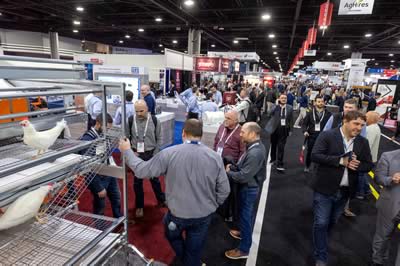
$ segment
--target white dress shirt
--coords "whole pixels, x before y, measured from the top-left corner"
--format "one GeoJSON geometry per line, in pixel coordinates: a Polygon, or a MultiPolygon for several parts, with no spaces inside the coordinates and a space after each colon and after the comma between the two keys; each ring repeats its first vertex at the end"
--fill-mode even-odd
{"type": "MultiPolygon", "coordinates": [[[[343,132],[341,127],[340,130],[342,136],[345,153],[347,153],[351,151],[353,151],[354,142],[355,138],[353,138],[349,140],[347,140],[343,132]]],[[[341,186],[349,186],[348,170],[346,166],[340,185],[341,186]]],[[[340,161],[341,165],[343,161],[343,157],[340,161]]]]}

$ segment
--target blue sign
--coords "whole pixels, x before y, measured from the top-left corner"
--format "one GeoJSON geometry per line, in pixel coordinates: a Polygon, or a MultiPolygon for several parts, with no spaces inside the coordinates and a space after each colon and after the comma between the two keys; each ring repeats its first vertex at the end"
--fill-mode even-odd
{"type": "Polygon", "coordinates": [[[131,72],[134,74],[139,74],[140,72],[139,67],[131,67],[131,72]]]}
{"type": "Polygon", "coordinates": [[[367,71],[367,73],[377,73],[379,74],[384,73],[384,69],[382,68],[368,68],[367,71]]]}

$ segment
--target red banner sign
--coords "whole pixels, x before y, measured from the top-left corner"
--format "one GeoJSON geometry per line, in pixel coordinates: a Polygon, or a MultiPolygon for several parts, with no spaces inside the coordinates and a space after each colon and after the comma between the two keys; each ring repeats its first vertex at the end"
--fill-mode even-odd
{"type": "Polygon", "coordinates": [[[393,76],[397,74],[397,70],[395,69],[391,70],[393,69],[384,69],[384,77],[389,77],[393,76]]]}
{"type": "Polygon", "coordinates": [[[313,27],[309,29],[308,32],[307,40],[309,45],[310,46],[316,43],[317,31],[318,30],[314,27],[313,27]]]}
{"type": "Polygon", "coordinates": [[[177,70],[176,71],[176,76],[175,78],[176,88],[179,92],[181,88],[181,71],[177,70]]]}
{"type": "Polygon", "coordinates": [[[196,58],[196,61],[195,70],[198,71],[217,72],[219,72],[219,63],[220,59],[218,58],[202,57],[198,57],[200,58],[196,58]]]}
{"type": "Polygon", "coordinates": [[[320,11],[318,25],[321,27],[328,27],[331,23],[333,11],[334,4],[327,1],[320,6],[320,11]]]}

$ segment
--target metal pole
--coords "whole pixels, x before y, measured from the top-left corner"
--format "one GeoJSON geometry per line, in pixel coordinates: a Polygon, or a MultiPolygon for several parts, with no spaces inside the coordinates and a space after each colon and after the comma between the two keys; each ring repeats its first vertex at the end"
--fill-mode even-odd
{"type": "Polygon", "coordinates": [[[49,32],[49,38],[50,46],[51,58],[54,59],[60,59],[59,52],[59,45],[58,32],[49,32]]]}
{"type": "MultiPolygon", "coordinates": [[[[123,192],[124,196],[123,201],[123,205],[125,218],[124,225],[124,239],[128,244],[128,221],[129,217],[128,212],[128,185],[127,178],[126,163],[125,158],[121,152],[122,159],[123,177],[123,192]]],[[[122,104],[121,108],[122,114],[122,129],[123,137],[127,137],[127,132],[126,105],[126,87],[125,89],[126,84],[124,82],[122,85],[122,104]]]]}

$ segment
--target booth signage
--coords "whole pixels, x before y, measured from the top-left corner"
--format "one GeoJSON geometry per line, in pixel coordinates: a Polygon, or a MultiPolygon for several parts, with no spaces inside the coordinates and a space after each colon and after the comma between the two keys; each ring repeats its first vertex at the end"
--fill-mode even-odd
{"type": "Polygon", "coordinates": [[[379,74],[384,73],[384,69],[382,68],[368,68],[367,71],[367,73],[377,73],[379,74]]]}
{"type": "Polygon", "coordinates": [[[384,70],[383,72],[385,77],[390,77],[398,74],[396,73],[399,72],[395,69],[384,69],[384,70]]]}
{"type": "Polygon", "coordinates": [[[230,66],[231,61],[228,59],[221,59],[221,72],[229,72],[230,66]]]}
{"type": "Polygon", "coordinates": [[[313,68],[326,70],[337,71],[341,71],[344,69],[343,65],[339,62],[327,62],[317,61],[313,63],[313,68]]]}
{"type": "Polygon", "coordinates": [[[223,57],[228,58],[232,60],[247,61],[253,61],[258,62],[260,59],[259,55],[257,53],[253,52],[213,52],[211,51],[207,53],[207,56],[212,57],[223,57]]]}
{"type": "Polygon", "coordinates": [[[217,72],[219,72],[219,58],[201,57],[197,58],[196,59],[196,65],[195,70],[198,71],[217,72]]]}
{"type": "Polygon", "coordinates": [[[179,92],[181,88],[181,72],[180,70],[176,70],[175,82],[176,88],[179,92]]]}
{"type": "Polygon", "coordinates": [[[305,50],[304,53],[305,58],[307,56],[316,56],[316,50],[305,50]]]}
{"type": "Polygon", "coordinates": [[[327,27],[331,25],[332,16],[334,4],[328,1],[320,5],[320,11],[318,23],[318,26],[323,27],[327,27]]]}
{"type": "Polygon", "coordinates": [[[234,72],[239,72],[240,70],[240,62],[236,61],[234,63],[234,72]]]}
{"type": "Polygon", "coordinates": [[[373,10],[374,2],[374,0],[341,0],[340,2],[338,15],[357,15],[372,14],[373,10]]]}
{"type": "Polygon", "coordinates": [[[93,68],[93,72],[96,73],[118,74],[128,74],[143,75],[145,74],[145,70],[144,67],[140,67],[122,66],[116,66],[98,65],[94,65],[93,68]]]}

